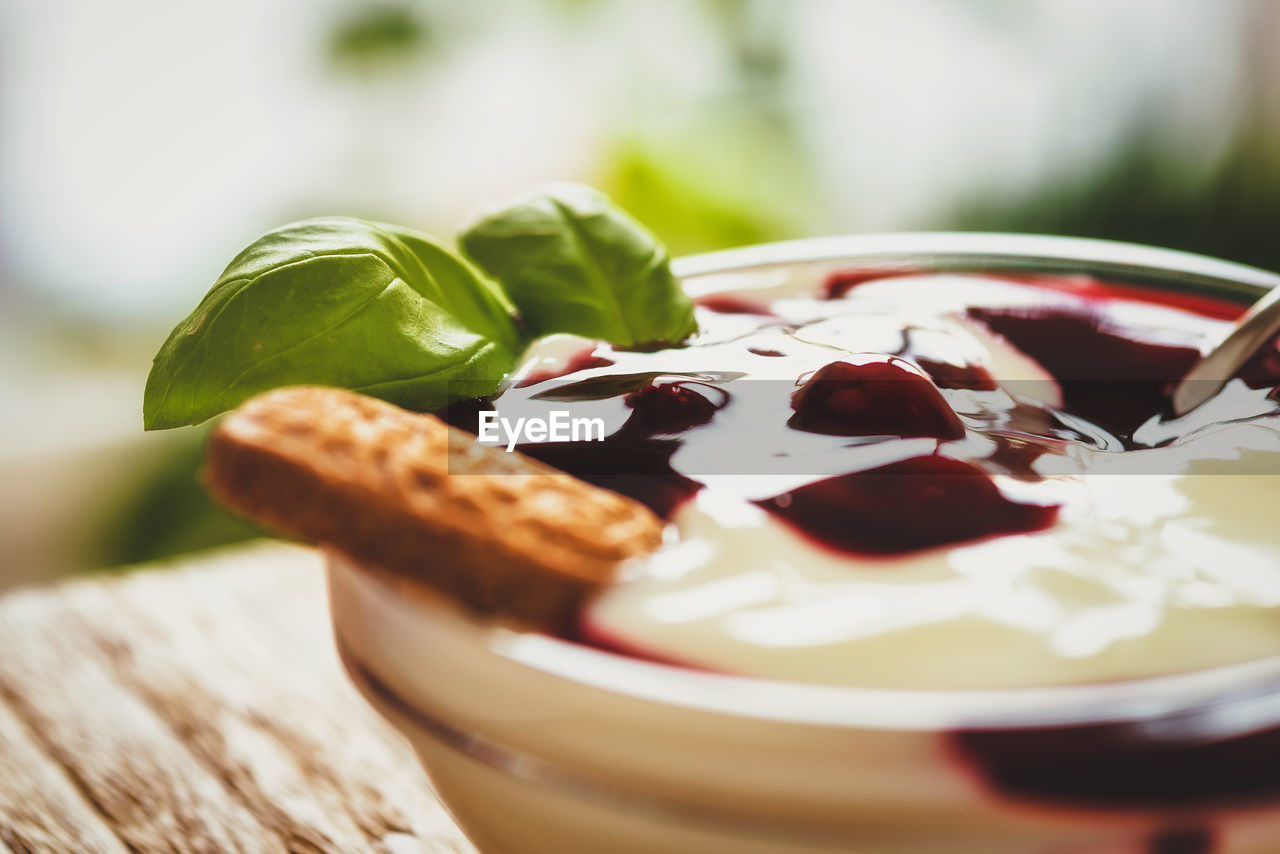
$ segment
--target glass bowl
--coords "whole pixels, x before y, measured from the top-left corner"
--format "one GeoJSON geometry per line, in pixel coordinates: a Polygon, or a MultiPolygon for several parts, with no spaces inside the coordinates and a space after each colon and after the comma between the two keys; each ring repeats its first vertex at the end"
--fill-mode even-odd
{"type": "MultiPolygon", "coordinates": [[[[1008,690],[940,691],[861,689],[766,680],[692,670],[628,657],[475,618],[419,586],[329,553],[330,607],[338,649],[350,677],[368,700],[409,739],[447,807],[483,854],[659,854],[792,854],[826,852],[926,854],[1264,854],[1280,851],[1280,656],[1235,666],[1124,682],[1008,690]]],[[[1184,253],[1096,240],[994,234],[904,234],[824,238],[757,246],[683,259],[675,266],[691,293],[811,288],[834,270],[1079,273],[1136,285],[1180,290],[1248,304],[1280,282],[1272,273],[1184,253]]]]}

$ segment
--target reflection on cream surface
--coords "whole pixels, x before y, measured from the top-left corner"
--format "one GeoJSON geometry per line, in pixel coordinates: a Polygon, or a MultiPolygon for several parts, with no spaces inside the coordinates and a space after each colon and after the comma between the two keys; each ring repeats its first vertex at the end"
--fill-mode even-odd
{"type": "MultiPolygon", "coordinates": [[[[1274,500],[1280,493],[1280,419],[1266,389],[1251,392],[1236,381],[1230,391],[1182,420],[1164,422],[1154,416],[1132,435],[1137,450],[1123,451],[1104,433],[1095,446],[1069,441],[1033,461],[1039,481],[996,476],[1001,490],[1014,501],[1061,506],[1058,522],[1046,530],[888,556],[836,553],[750,502],[803,485],[813,476],[793,474],[805,446],[784,459],[751,461],[759,475],[699,476],[705,487],[673,517],[680,536],[629,583],[611,589],[593,603],[584,619],[587,633],[611,645],[700,667],[773,678],[870,687],[955,689],[1013,687],[1123,680],[1256,660],[1280,652],[1280,540],[1274,529],[1274,500]]],[[[989,456],[982,414],[1025,399],[1060,407],[1062,391],[1045,369],[990,330],[958,315],[969,304],[1043,306],[1052,293],[968,277],[920,276],[859,285],[856,314],[840,301],[783,298],[770,304],[776,315],[804,325],[791,335],[790,357],[766,366],[793,373],[799,356],[818,362],[856,342],[859,349],[891,351],[902,347],[901,324],[911,323],[913,341],[958,363],[983,365],[1000,379],[997,390],[947,389],[946,398],[971,429],[958,443],[916,439],[861,446],[822,436],[802,437],[836,469],[874,466],[933,451],[963,460],[989,456]]],[[[1117,300],[1106,308],[1123,327],[1164,345],[1195,347],[1221,324],[1184,311],[1117,300]]],[[[692,457],[713,471],[731,470],[705,462],[743,447],[710,431],[688,435],[673,461],[692,457]]]]}
{"type": "MultiPolygon", "coordinates": [[[[592,626],[623,645],[698,666],[774,678],[875,687],[924,688],[988,688],[1118,680],[1258,659],[1280,651],[1280,546],[1274,534],[1274,497],[1280,490],[1280,476],[1263,474],[1093,475],[1053,478],[1042,486],[1068,493],[1059,524],[1047,531],[897,557],[859,558],[827,551],[726,489],[708,488],[676,516],[680,541],[654,562],[667,571],[641,574],[596,600],[587,618],[592,626]]],[[[1245,452],[1240,464],[1249,465],[1257,452],[1245,452]]]]}

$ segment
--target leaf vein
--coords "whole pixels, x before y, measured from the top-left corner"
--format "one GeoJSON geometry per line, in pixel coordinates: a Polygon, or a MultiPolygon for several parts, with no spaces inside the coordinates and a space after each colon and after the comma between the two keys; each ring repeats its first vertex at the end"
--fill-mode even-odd
{"type": "Polygon", "coordinates": [[[227,394],[249,373],[283,356],[332,332],[346,324],[388,292],[398,283],[403,283],[403,279],[393,275],[384,287],[368,299],[359,304],[354,310],[330,326],[317,332],[312,335],[262,359],[255,362],[230,381],[223,389],[222,394],[227,394]]]}

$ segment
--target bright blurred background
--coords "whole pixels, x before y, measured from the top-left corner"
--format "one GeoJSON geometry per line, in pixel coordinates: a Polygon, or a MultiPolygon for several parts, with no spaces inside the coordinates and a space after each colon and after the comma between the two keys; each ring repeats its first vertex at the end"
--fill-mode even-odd
{"type": "Polygon", "coordinates": [[[235,0],[198,4],[148,0],[0,0],[0,527],[0,585],[167,556],[242,538],[249,530],[209,506],[195,478],[203,430],[142,433],[141,394],[150,359],[170,328],[193,307],[232,256],[265,230],[292,219],[335,212],[392,221],[447,236],[474,210],[546,179],[576,179],[600,186],[654,229],[677,254],[795,236],[916,229],[1009,230],[1099,236],[1187,249],[1280,270],[1280,3],[1269,0],[501,0],[235,0]]]}

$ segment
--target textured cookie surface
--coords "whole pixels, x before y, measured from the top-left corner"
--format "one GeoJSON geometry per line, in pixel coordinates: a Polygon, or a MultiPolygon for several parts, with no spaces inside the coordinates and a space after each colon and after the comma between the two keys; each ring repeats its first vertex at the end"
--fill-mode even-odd
{"type": "Polygon", "coordinates": [[[586,595],[615,579],[620,563],[655,549],[661,537],[661,523],[646,507],[520,455],[477,444],[474,437],[432,416],[411,413],[378,400],[335,388],[297,387],[274,390],[249,400],[221,422],[210,440],[206,471],[207,487],[223,503],[269,528],[334,548],[357,560],[421,582],[480,611],[551,627],[568,625],[586,595]]]}

